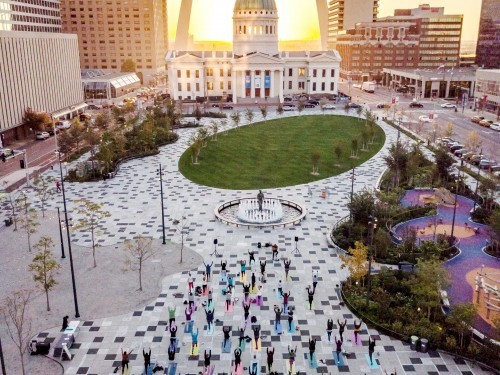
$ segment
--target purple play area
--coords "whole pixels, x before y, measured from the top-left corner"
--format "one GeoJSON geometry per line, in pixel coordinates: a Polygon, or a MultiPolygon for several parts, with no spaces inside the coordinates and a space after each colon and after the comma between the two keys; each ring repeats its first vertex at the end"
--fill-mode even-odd
{"type": "MultiPolygon", "coordinates": [[[[483,250],[490,237],[490,227],[472,222],[469,216],[474,207],[474,201],[462,196],[458,195],[455,219],[455,228],[462,227],[473,232],[467,237],[459,238],[459,244],[460,254],[444,264],[449,271],[451,284],[448,293],[451,304],[472,302],[473,294],[473,289],[466,280],[466,274],[473,269],[479,268],[483,265],[487,267],[498,268],[500,264],[500,260],[485,254],[483,250]]],[[[393,230],[400,237],[406,227],[424,228],[437,222],[435,217],[426,216],[398,224],[393,230]]],[[[409,190],[400,202],[404,207],[420,205],[424,205],[420,196],[432,194],[434,190],[409,190]]],[[[453,206],[437,204],[437,221],[444,225],[451,225],[453,217],[453,206]]],[[[479,317],[476,328],[485,333],[491,333],[491,326],[479,317]]],[[[432,240],[433,234],[423,234],[417,231],[417,241],[432,240]]]]}

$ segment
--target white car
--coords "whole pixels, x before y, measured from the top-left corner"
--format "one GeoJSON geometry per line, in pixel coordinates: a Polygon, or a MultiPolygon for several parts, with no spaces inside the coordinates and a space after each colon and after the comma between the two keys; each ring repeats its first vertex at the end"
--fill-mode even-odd
{"type": "Polygon", "coordinates": [[[429,123],[433,121],[429,118],[429,117],[425,115],[421,115],[420,117],[419,115],[419,120],[420,122],[429,123]]]}
{"type": "Polygon", "coordinates": [[[285,105],[284,107],[283,105],[283,110],[286,111],[292,111],[296,110],[296,109],[295,105],[285,105]]]}
{"type": "Polygon", "coordinates": [[[332,104],[326,103],[328,104],[325,104],[321,107],[324,109],[336,109],[336,107],[332,104]]]}
{"type": "Polygon", "coordinates": [[[455,104],[451,103],[445,103],[440,105],[442,106],[440,107],[445,108],[457,108],[457,106],[455,104]]]}
{"type": "Polygon", "coordinates": [[[35,135],[36,140],[44,140],[50,137],[50,134],[47,132],[37,132],[35,135]]]}
{"type": "Polygon", "coordinates": [[[69,121],[66,120],[62,121],[57,121],[55,125],[58,129],[69,129],[71,126],[71,122],[69,121]]]}
{"type": "Polygon", "coordinates": [[[491,130],[500,131],[500,123],[494,123],[490,125],[490,128],[491,130]]]}

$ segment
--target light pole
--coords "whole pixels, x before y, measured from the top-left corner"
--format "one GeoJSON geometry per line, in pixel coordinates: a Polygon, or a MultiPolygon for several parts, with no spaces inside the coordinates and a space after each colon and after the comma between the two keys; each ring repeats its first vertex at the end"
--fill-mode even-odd
{"type": "MultiPolygon", "coordinates": [[[[475,211],[477,202],[477,194],[479,183],[479,179],[478,177],[476,180],[476,185],[474,195],[474,204],[473,211],[475,211]]],[[[480,172],[480,165],[478,162],[478,176],[479,178],[480,172]]],[[[481,147],[480,154],[481,156],[482,154],[482,149],[481,147]]]]}
{"type": "Polygon", "coordinates": [[[6,375],[6,369],[4,360],[2,344],[1,340],[1,336],[0,338],[0,361],[2,372],[3,375],[6,375]]]}
{"type": "Polygon", "coordinates": [[[372,252],[374,233],[375,228],[376,230],[378,219],[375,217],[369,216],[370,220],[368,223],[368,225],[370,229],[370,243],[368,249],[368,276],[367,285],[368,289],[367,293],[366,304],[368,305],[371,292],[371,276],[372,252]]]}
{"type": "Polygon", "coordinates": [[[163,182],[162,178],[163,174],[161,163],[158,170],[157,169],[157,174],[159,174],[160,188],[161,205],[162,221],[162,244],[166,245],[165,228],[165,224],[164,205],[163,186],[163,182]]]}
{"type": "Polygon", "coordinates": [[[351,207],[349,211],[350,211],[350,218],[351,226],[353,225],[352,220],[353,222],[352,210],[353,196],[354,190],[355,172],[355,167],[353,167],[351,174],[351,186],[350,201],[351,207]]]}
{"type": "Polygon", "coordinates": [[[78,305],[76,286],[73,261],[72,254],[71,241],[69,229],[69,222],[67,213],[67,209],[65,195],[65,190],[63,174],[62,169],[61,157],[61,153],[57,150],[58,156],[59,166],[60,172],[61,186],[63,198],[64,213],[65,219],[66,231],[68,243],[68,248],[70,263],[71,276],[74,301],[75,309],[75,317],[79,319],[80,315],[78,305]]]}
{"type": "Polygon", "coordinates": [[[58,219],[59,232],[60,236],[61,247],[61,251],[62,255],[61,258],[66,258],[64,250],[64,243],[62,229],[62,224],[60,216],[60,211],[59,207],[57,207],[58,219]]]}
{"type": "Polygon", "coordinates": [[[458,187],[460,176],[459,174],[456,181],[455,196],[454,205],[452,221],[451,236],[452,241],[454,237],[454,230],[456,213],[457,201],[458,187]]]}

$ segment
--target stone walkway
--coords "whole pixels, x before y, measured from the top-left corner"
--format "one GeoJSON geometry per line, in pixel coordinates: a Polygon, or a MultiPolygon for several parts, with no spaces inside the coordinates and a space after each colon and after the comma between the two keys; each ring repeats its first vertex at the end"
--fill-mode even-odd
{"type": "MultiPolygon", "coordinates": [[[[191,334],[185,332],[184,303],[187,298],[187,272],[166,278],[163,282],[163,292],[153,303],[121,316],[93,320],[85,315],[85,306],[80,306],[82,317],[81,330],[71,351],[74,356],[72,362],[63,362],[67,374],[111,374],[120,361],[120,349],[133,350],[131,358],[132,374],[142,374],[142,349],[152,349],[152,361],[168,367],[167,349],[169,345],[168,307],[176,307],[178,348],[175,356],[176,374],[196,374],[203,369],[203,350],[211,350],[215,374],[233,374],[233,351],[238,345],[238,329],[244,326],[242,301],[243,289],[238,280],[239,260],[248,259],[247,250],[256,251],[257,262],[266,260],[267,283],[263,284],[264,306],[251,305],[250,312],[261,326],[262,343],[259,351],[247,344],[242,356],[243,364],[247,369],[254,360],[263,373],[266,362],[266,348],[275,347],[274,368],[279,374],[285,373],[289,346],[298,351],[295,369],[302,374],[343,372],[357,374],[392,372],[395,368],[398,374],[486,374],[471,364],[436,353],[421,354],[411,350],[408,344],[379,334],[363,325],[360,344],[354,344],[352,334],[354,316],[344,307],[339,305],[339,292],[337,286],[346,276],[338,256],[327,244],[326,236],[329,228],[339,219],[349,214],[346,207],[351,187],[350,172],[311,184],[265,190],[266,196],[293,200],[306,206],[309,214],[299,226],[276,229],[247,229],[226,226],[215,220],[213,210],[219,204],[235,198],[255,197],[257,191],[231,191],[199,186],[185,179],[177,170],[178,161],[194,129],[179,131],[180,137],[178,143],[163,148],[158,156],[127,162],[114,179],[99,183],[66,184],[70,212],[76,199],[85,197],[95,202],[103,202],[112,215],[100,223],[106,232],[98,238],[101,245],[116,244],[139,234],[159,238],[161,234],[160,192],[156,171],[160,162],[166,172],[164,179],[166,219],[186,217],[192,228],[186,242],[209,262],[214,262],[213,277],[209,287],[213,290],[216,325],[214,333],[207,332],[203,305],[206,297],[196,298],[197,311],[193,315],[195,327],[199,329],[199,356],[190,356],[191,334]],[[221,258],[214,258],[209,255],[214,249],[213,239],[218,239],[218,250],[227,262],[231,274],[235,275],[236,284],[234,297],[238,299],[232,312],[224,312],[223,282],[219,282],[221,258]],[[280,279],[283,283],[283,290],[291,292],[290,304],[294,309],[295,332],[286,331],[286,314],[282,321],[284,334],[274,332],[274,306],[282,303],[275,290],[280,279]],[[326,341],[326,322],[330,317],[335,322],[333,334],[337,333],[336,319],[346,319],[348,324],[343,347],[350,355],[343,356],[340,365],[334,359],[335,347],[326,341]],[[283,262],[271,260],[270,247],[258,249],[257,242],[278,244],[281,258],[291,257],[290,279],[285,280],[283,262]],[[307,303],[306,286],[312,283],[312,272],[318,272],[319,281],[311,311],[307,303]],[[222,352],[222,325],[231,327],[231,353],[222,352]],[[318,339],[313,369],[306,357],[309,337],[318,339]],[[369,364],[367,343],[369,335],[377,339],[373,365],[369,364]],[[301,255],[291,254],[296,245],[301,255]],[[322,198],[322,190],[328,191],[326,198],[322,198]]],[[[385,149],[356,170],[355,191],[373,187],[385,167],[383,157],[386,147],[396,139],[396,130],[380,122],[387,135],[385,149]]],[[[89,246],[90,236],[86,233],[73,233],[73,239],[77,244],[89,246]]],[[[203,267],[193,271],[196,285],[201,285],[203,267]]],[[[167,237],[175,242],[179,240],[167,220],[167,237]]],[[[53,341],[58,335],[58,331],[46,331],[39,335],[53,341]]],[[[61,202],[50,202],[50,209],[61,206],[61,202]]],[[[245,333],[254,336],[248,324],[245,333]]],[[[302,115],[318,112],[306,110],[302,115]]],[[[252,274],[247,271],[247,282],[252,274]]],[[[55,177],[57,171],[48,171],[55,177]]],[[[267,120],[276,116],[270,113],[267,120]]]]}

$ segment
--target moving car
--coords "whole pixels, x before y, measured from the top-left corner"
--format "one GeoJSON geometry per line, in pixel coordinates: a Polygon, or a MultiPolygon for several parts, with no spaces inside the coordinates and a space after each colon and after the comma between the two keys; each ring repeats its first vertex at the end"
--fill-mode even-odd
{"type": "Polygon", "coordinates": [[[500,123],[494,123],[490,125],[490,129],[497,131],[500,131],[500,123]]]}
{"type": "Polygon", "coordinates": [[[432,118],[431,120],[427,115],[422,115],[420,116],[419,117],[419,121],[422,122],[428,123],[432,122],[432,118]]]}
{"type": "Polygon", "coordinates": [[[471,121],[475,123],[479,123],[480,121],[484,119],[484,117],[482,116],[473,116],[472,118],[471,116],[471,121]]]}
{"type": "Polygon", "coordinates": [[[409,107],[412,108],[422,108],[424,107],[422,103],[414,102],[413,102],[409,104],[409,107]]]}
{"type": "Polygon", "coordinates": [[[222,104],[222,109],[233,109],[234,107],[232,105],[228,104],[224,104],[223,106],[222,104]]]}
{"type": "Polygon", "coordinates": [[[362,106],[356,103],[352,103],[352,102],[348,104],[348,107],[352,109],[357,109],[362,107],[362,106]]]}
{"type": "Polygon", "coordinates": [[[44,140],[50,137],[50,134],[47,132],[37,132],[35,135],[36,140],[44,140]]]}
{"type": "Polygon", "coordinates": [[[374,93],[375,91],[376,84],[373,82],[363,82],[361,89],[366,92],[370,93],[374,93]]]}
{"type": "Polygon", "coordinates": [[[317,107],[313,104],[309,103],[305,103],[304,106],[304,108],[314,108],[317,107]]]}
{"type": "Polygon", "coordinates": [[[379,103],[381,104],[377,104],[377,108],[381,109],[385,109],[390,108],[391,105],[387,103],[379,103]]]}
{"type": "Polygon", "coordinates": [[[455,104],[451,103],[445,103],[440,105],[442,106],[440,107],[445,108],[457,108],[457,106],[455,104]]]}
{"type": "Polygon", "coordinates": [[[96,104],[91,104],[86,107],[90,110],[98,110],[104,108],[100,105],[96,104]]]}
{"type": "Polygon", "coordinates": [[[71,126],[71,122],[66,120],[62,121],[57,121],[55,124],[55,126],[59,129],[69,129],[71,126]]]}
{"type": "Polygon", "coordinates": [[[286,111],[294,111],[296,108],[296,106],[292,104],[286,104],[283,106],[283,110],[286,111]]]}
{"type": "Polygon", "coordinates": [[[332,104],[326,103],[328,104],[325,104],[321,107],[326,110],[326,109],[330,109],[333,110],[337,108],[332,104]]]}

